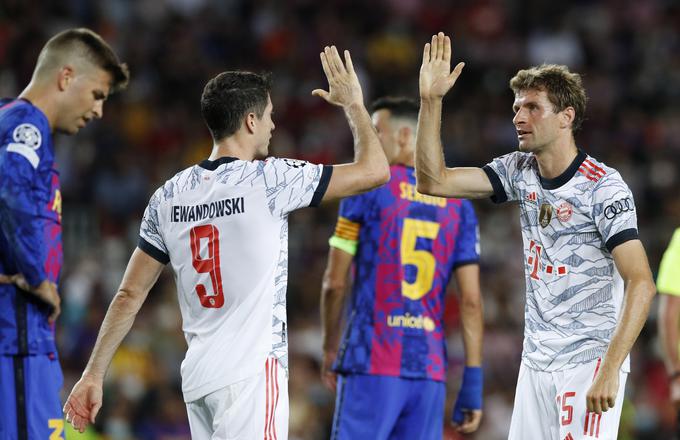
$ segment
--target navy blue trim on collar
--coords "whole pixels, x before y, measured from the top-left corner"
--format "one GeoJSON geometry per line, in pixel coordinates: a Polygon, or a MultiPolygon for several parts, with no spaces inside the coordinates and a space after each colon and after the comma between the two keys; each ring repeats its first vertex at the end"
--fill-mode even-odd
{"type": "Polygon", "coordinates": [[[333,171],[333,166],[329,165],[324,165],[320,179],[309,206],[312,207],[317,207],[321,202],[327,190],[333,171]]]}
{"type": "Polygon", "coordinates": [[[202,161],[197,165],[205,169],[213,171],[219,167],[220,165],[232,162],[238,160],[238,158],[232,157],[221,157],[213,161],[207,159],[202,161]]]}
{"type": "Polygon", "coordinates": [[[551,190],[556,189],[567,183],[576,173],[583,162],[588,156],[582,151],[578,149],[578,153],[576,157],[565,171],[560,175],[552,179],[548,179],[543,177],[539,175],[540,182],[543,189],[551,190]]]}

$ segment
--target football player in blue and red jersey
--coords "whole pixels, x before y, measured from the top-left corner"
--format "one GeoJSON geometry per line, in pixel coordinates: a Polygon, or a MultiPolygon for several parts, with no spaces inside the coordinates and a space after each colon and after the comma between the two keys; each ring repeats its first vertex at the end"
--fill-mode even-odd
{"type": "Polygon", "coordinates": [[[454,273],[461,296],[461,311],[466,361],[462,384],[455,407],[452,421],[460,432],[473,432],[478,428],[482,414],[482,353],[483,318],[479,279],[479,251],[477,219],[470,201],[426,196],[417,192],[414,172],[415,134],[419,108],[417,102],[404,98],[381,98],[372,105],[372,118],[391,166],[391,179],[386,185],[367,193],[342,200],[335,233],[330,240],[329,259],[323,282],[321,305],[324,350],[322,377],[326,385],[337,392],[332,439],[441,439],[446,395],[446,338],[442,323],[445,297],[450,278],[454,273]],[[345,302],[346,284],[354,262],[352,293],[347,309],[346,327],[341,337],[341,317],[345,302]]]}
{"type": "Polygon", "coordinates": [[[121,64],[113,51],[99,35],[87,29],[69,29],[58,34],[48,41],[40,53],[31,81],[18,98],[0,101],[0,399],[0,439],[30,439],[63,438],[63,418],[59,395],[63,378],[56,350],[54,324],[60,310],[60,298],[57,290],[62,262],[61,221],[61,196],[52,137],[54,131],[75,135],[90,119],[102,117],[104,101],[111,92],[125,87],[129,76],[126,64],[121,64]]]}

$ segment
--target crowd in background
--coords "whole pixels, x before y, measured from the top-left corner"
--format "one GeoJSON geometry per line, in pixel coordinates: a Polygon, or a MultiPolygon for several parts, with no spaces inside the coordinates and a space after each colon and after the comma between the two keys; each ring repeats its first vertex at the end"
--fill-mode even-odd
{"type": "MultiPolygon", "coordinates": [[[[325,44],[350,50],[368,102],[386,94],[416,97],[422,45],[438,30],[453,35],[453,61],[465,60],[467,66],[445,102],[442,136],[448,165],[479,166],[517,147],[508,81],[518,69],[545,62],[565,64],[583,75],[589,98],[586,122],[575,140],[581,149],[620,171],[635,195],[640,233],[654,272],[674,228],[680,225],[680,5],[670,0],[571,1],[509,0],[325,0],[110,0],[98,2],[83,0],[40,1],[4,0],[0,5],[0,96],[16,96],[30,79],[38,51],[49,37],[66,27],[87,26],[100,33],[131,68],[130,88],[106,102],[103,119],[74,137],[58,136],[56,141],[64,204],[65,264],[60,288],[64,309],[58,323],[58,344],[68,393],[86,363],[104,315],[137,240],[141,215],[152,192],[174,173],[207,157],[213,145],[200,113],[200,95],[205,82],[223,70],[243,69],[273,72],[274,133],[269,153],[329,164],[351,160],[352,136],[341,111],[309,93],[315,88],[327,87],[318,56],[325,44]]],[[[130,439],[180,439],[190,435],[180,389],[179,367],[186,349],[172,275],[167,270],[152,290],[127,339],[115,357],[106,380],[105,403],[89,438],[130,439]]],[[[502,439],[507,435],[522,347],[524,299],[523,257],[517,209],[512,205],[497,207],[487,200],[474,202],[481,226],[481,272],[486,321],[484,347],[485,385],[484,418],[476,439],[502,439]]],[[[290,440],[328,439],[335,396],[319,382],[321,340],[318,308],[321,278],[337,213],[337,203],[300,211],[291,215],[288,305],[290,336],[290,440]]],[[[653,439],[670,438],[676,415],[668,401],[667,378],[661,361],[654,310],[633,350],[620,438],[653,439]]],[[[450,407],[460,381],[464,359],[455,285],[451,285],[445,314],[448,336],[450,407]]]]}

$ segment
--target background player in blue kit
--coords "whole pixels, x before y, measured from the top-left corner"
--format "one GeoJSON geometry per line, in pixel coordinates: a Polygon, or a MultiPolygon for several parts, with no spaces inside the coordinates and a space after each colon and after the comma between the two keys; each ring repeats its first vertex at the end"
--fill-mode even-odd
{"type": "Polygon", "coordinates": [[[105,41],[98,34],[86,29],[72,29],[59,33],[47,42],[40,54],[30,83],[17,99],[0,102],[0,275],[0,330],[0,439],[44,439],[62,438],[63,422],[59,395],[62,379],[54,336],[54,323],[60,311],[60,298],[57,292],[62,262],[61,221],[61,196],[52,138],[53,131],[75,134],[92,119],[102,117],[104,101],[111,92],[126,87],[129,72],[105,41]]]}
{"type": "Polygon", "coordinates": [[[332,389],[336,388],[335,372],[339,373],[332,439],[442,439],[443,412],[446,392],[446,362],[445,335],[442,323],[445,293],[451,274],[455,273],[462,300],[462,319],[466,359],[463,381],[452,419],[462,433],[476,430],[481,420],[482,386],[481,354],[483,325],[482,301],[479,284],[479,248],[476,216],[470,201],[426,196],[416,193],[414,172],[415,134],[419,104],[406,98],[381,98],[372,105],[372,118],[391,166],[391,180],[385,185],[370,192],[345,199],[341,202],[338,222],[330,244],[329,258],[322,289],[322,316],[324,335],[323,381],[332,389]],[[345,295],[345,288],[352,261],[355,268],[346,329],[340,339],[340,324],[345,295]]]}

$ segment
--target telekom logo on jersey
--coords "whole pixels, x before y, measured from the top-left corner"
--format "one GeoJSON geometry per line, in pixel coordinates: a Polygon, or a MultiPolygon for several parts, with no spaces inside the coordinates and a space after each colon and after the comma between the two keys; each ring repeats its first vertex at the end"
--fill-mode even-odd
{"type": "Polygon", "coordinates": [[[541,279],[541,273],[551,275],[564,276],[567,272],[567,267],[563,265],[547,265],[541,262],[541,258],[543,247],[539,245],[533,240],[531,240],[528,253],[527,262],[531,270],[530,277],[533,279],[537,280],[541,279]]]}

